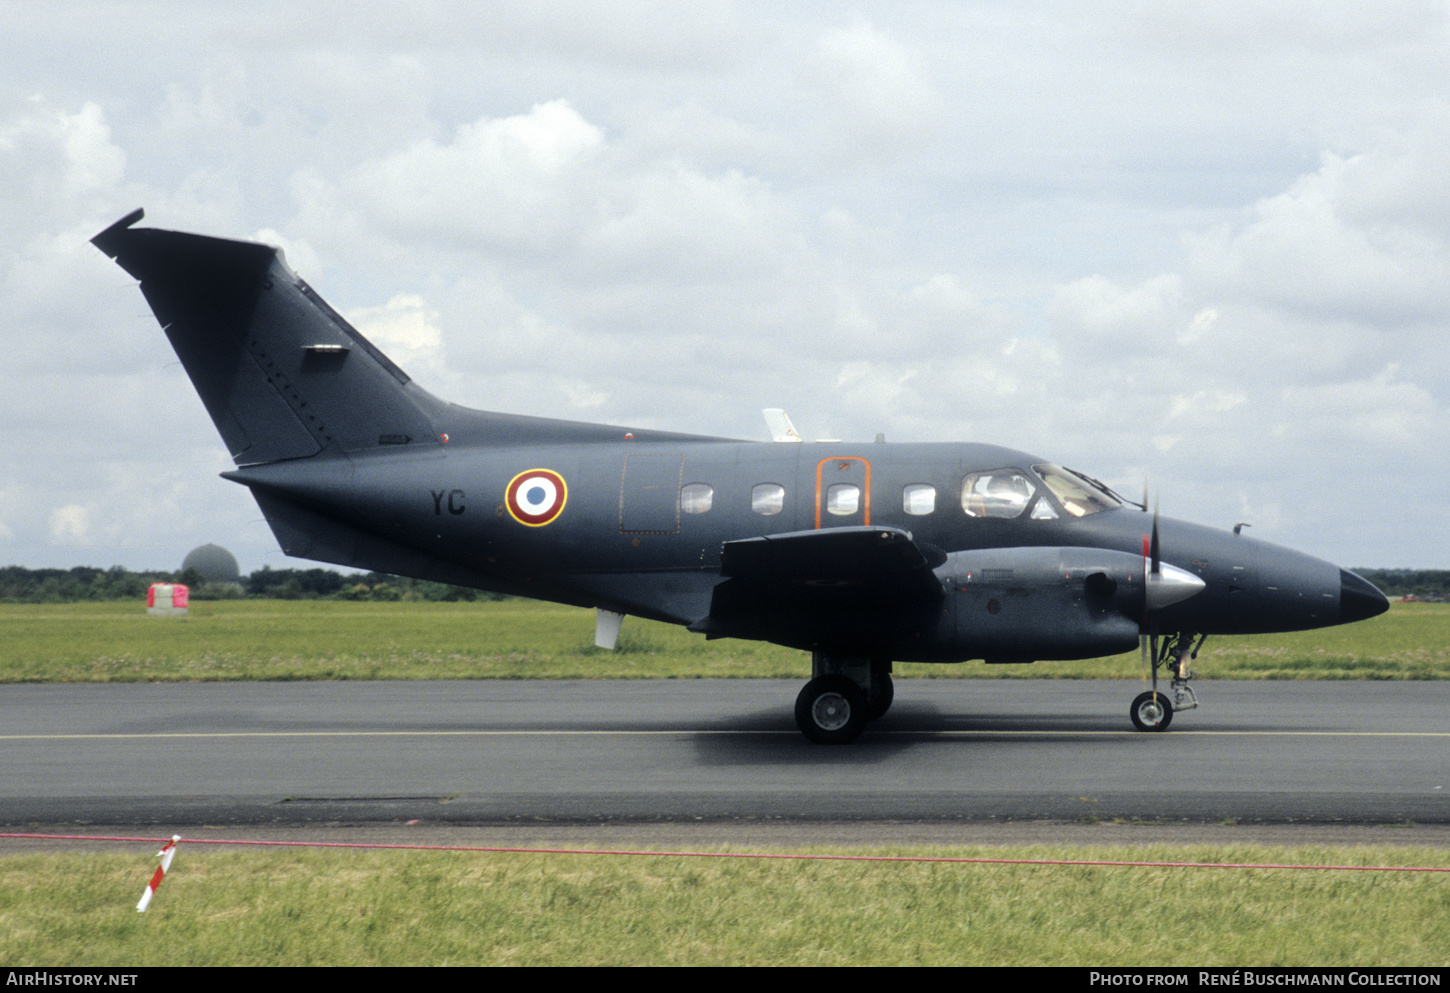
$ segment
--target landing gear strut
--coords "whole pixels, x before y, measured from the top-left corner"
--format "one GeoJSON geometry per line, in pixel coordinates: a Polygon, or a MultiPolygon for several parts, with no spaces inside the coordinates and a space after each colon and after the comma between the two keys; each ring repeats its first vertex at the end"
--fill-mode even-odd
{"type": "Polygon", "coordinates": [[[876,720],[884,716],[889,709],[894,699],[894,684],[890,672],[872,673],[871,678],[871,689],[867,697],[867,721],[876,720]]]}
{"type": "Polygon", "coordinates": [[[890,674],[890,660],[855,657],[828,656],[818,652],[813,655],[813,677],[800,692],[795,705],[795,716],[798,727],[809,740],[819,744],[846,744],[858,738],[869,721],[878,719],[888,711],[894,699],[894,687],[890,674]]]}
{"type": "Polygon", "coordinates": [[[1152,662],[1152,690],[1139,694],[1130,706],[1130,719],[1139,731],[1163,731],[1167,729],[1175,711],[1194,709],[1199,705],[1189,681],[1196,675],[1188,669],[1188,663],[1196,658],[1206,636],[1182,632],[1165,637],[1161,651],[1155,650],[1152,662]],[[1166,691],[1158,688],[1158,670],[1165,667],[1171,672],[1170,686],[1166,691]]]}

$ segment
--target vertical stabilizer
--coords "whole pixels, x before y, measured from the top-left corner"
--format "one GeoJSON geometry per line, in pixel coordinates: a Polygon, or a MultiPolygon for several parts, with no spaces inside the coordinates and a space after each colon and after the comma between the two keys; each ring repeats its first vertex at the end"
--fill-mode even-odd
{"type": "Polygon", "coordinates": [[[761,410],[772,436],[772,441],[779,443],[799,443],[803,441],[801,437],[783,408],[766,408],[761,410]]]}
{"type": "Polygon", "coordinates": [[[264,245],[133,226],[144,214],[138,209],[91,240],[137,280],[238,466],[307,457],[324,451],[345,452],[382,446],[433,445],[440,442],[434,421],[444,405],[419,387],[288,268],[279,249],[264,245]]]}

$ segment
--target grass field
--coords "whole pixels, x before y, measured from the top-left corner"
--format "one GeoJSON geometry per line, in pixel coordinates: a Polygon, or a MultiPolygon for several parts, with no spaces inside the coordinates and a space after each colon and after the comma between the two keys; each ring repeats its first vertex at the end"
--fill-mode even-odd
{"type": "MultiPolygon", "coordinates": [[[[132,909],[155,865],[151,852],[0,857],[0,961],[59,966],[252,965],[920,964],[941,965],[1447,965],[1450,957],[1450,890],[1446,874],[732,860],[554,855],[253,849],[224,851],[185,848],[148,914],[132,909]]],[[[337,679],[806,677],[806,654],[753,642],[706,640],[677,628],[628,618],[618,651],[594,649],[592,612],[527,601],[475,604],[247,600],[195,603],[186,619],[151,619],[136,604],[0,605],[0,682],[337,679]]],[[[1440,679],[1450,670],[1450,605],[1400,604],[1368,623],[1290,635],[1211,639],[1195,667],[1205,679],[1440,679]]],[[[1150,847],[1108,850],[1021,847],[907,851],[903,854],[965,857],[1450,866],[1450,849],[1384,848],[1150,847]]],[[[898,677],[1115,678],[1138,675],[1137,655],[1016,667],[897,665],[898,677]]]]}
{"type": "MultiPolygon", "coordinates": [[[[593,647],[593,612],[532,601],[457,603],[242,600],[195,602],[187,618],[151,618],[135,603],[0,605],[0,682],[354,679],[806,677],[811,663],[805,653],[762,643],[728,639],[709,641],[673,626],[629,618],[615,652],[593,647]]],[[[1202,678],[1299,679],[1438,679],[1450,676],[1450,604],[1395,604],[1389,613],[1359,624],[1291,634],[1210,638],[1194,668],[1202,678]]],[[[897,677],[964,678],[1126,678],[1140,674],[1136,653],[1107,659],[1010,666],[897,664],[897,677]]]]}
{"type": "MultiPolygon", "coordinates": [[[[1450,890],[1444,873],[759,860],[629,856],[304,850],[203,851],[184,847],[147,914],[132,909],[156,862],[146,854],[26,855],[0,859],[0,961],[40,966],[396,965],[1190,965],[1443,966],[1450,962],[1450,890]]],[[[990,848],[913,850],[911,856],[1450,866],[1450,850],[1412,848],[1188,848],[1156,846],[1131,849],[990,848]]]]}

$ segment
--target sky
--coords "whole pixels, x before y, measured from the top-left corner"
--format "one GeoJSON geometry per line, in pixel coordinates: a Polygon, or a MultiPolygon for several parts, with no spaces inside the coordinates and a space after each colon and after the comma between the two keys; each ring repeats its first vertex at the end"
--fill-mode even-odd
{"type": "Polygon", "coordinates": [[[235,553],[243,570],[308,566],[283,555],[246,490],[217,477],[232,464],[135,284],[87,240],[139,205],[147,225],[279,244],[293,269],[434,395],[483,409],[767,440],[761,408],[784,407],[807,439],[991,442],[1084,470],[1136,498],[1146,484],[1165,515],[1249,533],[1351,567],[1450,568],[1450,360],[1450,11],[1445,0],[1097,0],[815,3],[593,0],[442,2],[17,2],[6,4],[0,48],[0,566],[174,568],[194,546],[214,541],[235,553]]]}

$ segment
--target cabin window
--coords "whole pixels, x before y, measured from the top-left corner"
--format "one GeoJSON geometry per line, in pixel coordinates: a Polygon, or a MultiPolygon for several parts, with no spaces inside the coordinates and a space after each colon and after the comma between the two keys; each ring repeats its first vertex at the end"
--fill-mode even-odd
{"type": "Polygon", "coordinates": [[[785,488],[779,484],[769,483],[761,483],[753,487],[751,499],[751,507],[754,512],[766,516],[778,515],[783,511],[785,494],[785,488]]]}
{"type": "Polygon", "coordinates": [[[934,512],[937,493],[934,485],[915,483],[906,485],[903,489],[903,509],[906,514],[916,516],[928,515],[934,512]]]}
{"type": "Polygon", "coordinates": [[[973,517],[1007,519],[1019,517],[1031,501],[1037,488],[1024,471],[1013,467],[969,474],[963,481],[961,503],[966,514],[973,517]]]}
{"type": "Polygon", "coordinates": [[[687,514],[704,514],[712,509],[713,501],[713,487],[707,484],[699,483],[691,483],[682,487],[680,493],[680,510],[687,514]]]}
{"type": "Polygon", "coordinates": [[[827,491],[826,509],[828,513],[837,516],[847,516],[857,513],[860,505],[860,488],[854,484],[832,484],[827,491]]]}

